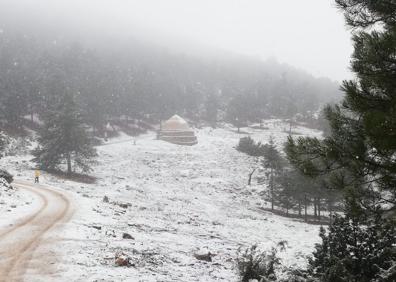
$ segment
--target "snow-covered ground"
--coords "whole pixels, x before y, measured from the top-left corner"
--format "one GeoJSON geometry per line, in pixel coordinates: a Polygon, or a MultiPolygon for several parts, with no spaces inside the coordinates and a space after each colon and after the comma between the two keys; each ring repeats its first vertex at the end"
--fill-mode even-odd
{"type": "Polygon", "coordinates": [[[38,204],[37,199],[33,194],[27,191],[21,191],[17,188],[6,189],[0,182],[0,214],[3,216],[0,216],[0,230],[6,230],[10,228],[16,224],[22,219],[30,214],[37,209],[38,204]]]}
{"type": "MultiPolygon", "coordinates": [[[[83,184],[63,180],[44,174],[42,180],[48,184],[69,191],[75,200],[76,210],[73,218],[58,235],[62,238],[55,247],[61,258],[57,266],[58,281],[238,281],[235,263],[236,253],[239,247],[248,247],[257,242],[262,249],[268,249],[285,239],[288,243],[286,251],[280,254],[284,265],[304,265],[306,255],[312,252],[315,243],[319,241],[318,232],[320,227],[273,215],[260,209],[265,203],[260,194],[267,187],[258,185],[246,186],[248,175],[254,165],[253,159],[235,150],[239,138],[245,136],[226,127],[215,129],[205,128],[197,130],[198,144],[189,148],[155,140],[155,132],[135,138],[136,145],[131,138],[124,136],[110,140],[108,144],[98,147],[99,161],[92,174],[98,178],[96,184],[83,184]],[[119,250],[132,258],[133,267],[115,267],[114,256],[119,250]],[[212,262],[205,262],[195,259],[194,254],[203,250],[208,250],[215,255],[212,262]],[[133,239],[122,239],[123,232],[132,235],[133,239]],[[104,195],[108,197],[109,202],[103,202],[104,195]]],[[[265,130],[243,128],[255,139],[266,143],[271,135],[280,149],[288,136],[288,125],[278,120],[267,121],[265,130]]],[[[28,155],[15,161],[16,157],[0,159],[0,164],[5,165],[19,178],[33,179],[33,171],[29,169],[28,155]]],[[[320,136],[320,132],[298,127],[292,131],[303,135],[320,136]]],[[[44,281],[45,277],[37,277],[37,281],[44,281]]]]}

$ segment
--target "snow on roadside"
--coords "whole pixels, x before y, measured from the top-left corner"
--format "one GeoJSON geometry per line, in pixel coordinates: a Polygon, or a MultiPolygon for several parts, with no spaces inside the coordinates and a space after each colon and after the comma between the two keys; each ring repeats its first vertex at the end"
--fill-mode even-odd
{"type": "MultiPolygon", "coordinates": [[[[10,228],[25,218],[31,215],[35,211],[39,208],[40,202],[36,195],[30,192],[23,189],[19,189],[12,184],[11,188],[5,186],[0,182],[0,214],[2,215],[0,218],[0,230],[4,231],[10,228]]],[[[10,164],[18,165],[20,163],[14,159],[19,157],[6,157],[0,160],[0,167],[5,169],[15,176],[17,172],[15,169],[9,169],[9,167],[16,167],[10,164]]]]}

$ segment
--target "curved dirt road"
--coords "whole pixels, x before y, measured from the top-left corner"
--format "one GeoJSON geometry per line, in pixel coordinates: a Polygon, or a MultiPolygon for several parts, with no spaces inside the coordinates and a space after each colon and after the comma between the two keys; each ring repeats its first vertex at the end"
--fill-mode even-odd
{"type": "MultiPolygon", "coordinates": [[[[25,190],[35,195],[41,203],[38,209],[28,217],[23,219],[8,229],[0,231],[0,282],[20,281],[24,281],[24,274],[29,268],[29,263],[33,255],[35,250],[48,232],[59,226],[59,224],[65,223],[70,217],[71,213],[71,207],[70,202],[66,196],[60,192],[41,185],[34,185],[27,183],[18,181],[13,184],[17,188],[25,190]]],[[[38,272],[40,267],[44,268],[48,266],[48,258],[42,257],[42,263],[34,266],[34,271],[38,272]]]]}

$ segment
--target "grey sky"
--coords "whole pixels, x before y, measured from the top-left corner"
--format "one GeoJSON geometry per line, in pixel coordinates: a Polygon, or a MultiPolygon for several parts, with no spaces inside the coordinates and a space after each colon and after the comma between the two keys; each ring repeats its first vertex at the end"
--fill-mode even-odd
{"type": "Polygon", "coordinates": [[[35,22],[55,26],[60,23],[70,24],[81,37],[88,33],[97,35],[108,33],[126,37],[138,34],[153,38],[161,38],[161,40],[195,42],[200,46],[205,45],[262,58],[275,57],[280,61],[305,70],[316,76],[325,76],[338,80],[352,77],[348,69],[352,49],[349,32],[345,27],[343,17],[335,8],[333,0],[280,0],[276,1],[263,0],[72,0],[0,0],[0,8],[7,7],[14,16],[16,23],[32,14],[35,22]]]}

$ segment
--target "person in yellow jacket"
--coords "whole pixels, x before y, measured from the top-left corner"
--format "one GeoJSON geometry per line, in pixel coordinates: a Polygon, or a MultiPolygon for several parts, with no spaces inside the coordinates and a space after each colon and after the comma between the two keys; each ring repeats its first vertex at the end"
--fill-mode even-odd
{"type": "Polygon", "coordinates": [[[35,183],[39,183],[40,171],[41,170],[36,169],[35,172],[35,183]]]}

